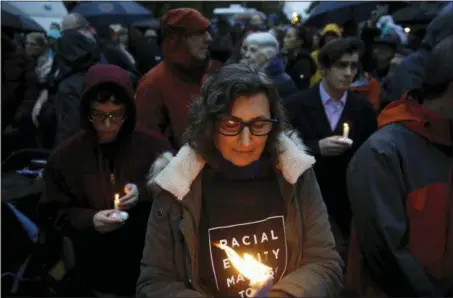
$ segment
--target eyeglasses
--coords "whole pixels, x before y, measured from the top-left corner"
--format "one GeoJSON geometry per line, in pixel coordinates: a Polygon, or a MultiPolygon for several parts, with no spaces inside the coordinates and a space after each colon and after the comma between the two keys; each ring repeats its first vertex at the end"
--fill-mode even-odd
{"type": "Polygon", "coordinates": [[[222,135],[229,136],[236,136],[240,134],[245,127],[248,127],[252,135],[259,136],[264,136],[269,134],[272,130],[274,124],[278,123],[278,120],[274,119],[256,119],[249,121],[242,121],[238,119],[234,118],[224,118],[219,121],[218,125],[219,131],[222,135]]]}
{"type": "Polygon", "coordinates": [[[124,109],[120,109],[107,114],[97,111],[91,111],[89,120],[94,123],[99,124],[105,124],[109,123],[116,124],[122,123],[126,118],[124,109]]]}

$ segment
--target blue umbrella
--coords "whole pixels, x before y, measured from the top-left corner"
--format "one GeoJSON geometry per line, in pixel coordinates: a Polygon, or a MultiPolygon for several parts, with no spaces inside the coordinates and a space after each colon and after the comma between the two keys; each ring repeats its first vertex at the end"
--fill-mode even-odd
{"type": "Polygon", "coordinates": [[[156,19],[151,19],[145,19],[138,21],[134,22],[132,25],[137,28],[150,29],[159,29],[160,27],[160,21],[156,19]]]}
{"type": "Polygon", "coordinates": [[[376,8],[376,6],[383,3],[373,1],[322,1],[313,10],[305,23],[306,25],[320,27],[331,23],[335,23],[341,26],[348,20],[359,22],[367,20],[370,16],[372,11],[376,8]]]}
{"type": "Polygon", "coordinates": [[[3,1],[1,4],[1,26],[3,27],[25,32],[45,32],[45,30],[36,22],[27,15],[21,10],[15,7],[7,2],[3,1]]]}
{"type": "Polygon", "coordinates": [[[71,11],[82,15],[93,25],[105,25],[116,24],[129,25],[139,20],[146,19],[151,17],[151,11],[147,9],[139,3],[132,1],[118,1],[120,2],[112,1],[103,2],[97,1],[91,2],[81,2],[71,11]]]}

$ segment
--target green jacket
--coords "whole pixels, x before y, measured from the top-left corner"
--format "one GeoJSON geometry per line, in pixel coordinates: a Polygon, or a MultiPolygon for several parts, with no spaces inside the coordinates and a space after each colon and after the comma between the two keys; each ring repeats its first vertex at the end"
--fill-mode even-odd
{"type": "MultiPolygon", "coordinates": [[[[202,191],[202,181],[200,173],[206,163],[186,144],[173,159],[171,153],[166,153],[153,164],[150,184],[157,193],[149,219],[140,275],[137,285],[137,295],[149,297],[200,297],[207,296],[199,286],[198,257],[198,230],[201,213],[202,191]]],[[[288,259],[286,275],[273,287],[273,291],[280,292],[296,297],[333,297],[338,296],[343,286],[343,263],[335,248],[335,244],[331,231],[327,213],[312,167],[315,159],[305,153],[303,145],[297,139],[293,139],[284,134],[280,138],[281,152],[277,169],[277,175],[286,210],[285,223],[288,250],[300,252],[288,259]]]]}

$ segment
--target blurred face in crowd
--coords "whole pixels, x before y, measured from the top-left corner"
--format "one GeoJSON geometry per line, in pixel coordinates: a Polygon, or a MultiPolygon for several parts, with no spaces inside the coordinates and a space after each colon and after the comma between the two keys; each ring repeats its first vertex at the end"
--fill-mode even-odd
{"type": "Polygon", "coordinates": [[[208,55],[208,50],[209,44],[212,39],[211,35],[207,30],[202,32],[191,35],[187,37],[186,36],[186,40],[188,47],[189,52],[191,56],[197,60],[201,61],[205,60],[208,55]]]}
{"type": "Polygon", "coordinates": [[[313,49],[318,49],[319,47],[320,38],[319,35],[315,34],[313,37],[313,49]]]}
{"type": "Polygon", "coordinates": [[[268,136],[272,129],[272,125],[270,111],[269,102],[267,96],[263,93],[259,93],[254,95],[240,96],[236,98],[233,104],[230,116],[221,119],[218,124],[218,133],[215,142],[216,147],[224,158],[237,166],[246,166],[260,158],[267,142],[268,136]],[[248,122],[251,126],[242,128],[241,122],[248,122]]]}
{"type": "Polygon", "coordinates": [[[250,24],[252,28],[256,28],[257,29],[261,27],[263,23],[263,21],[259,15],[253,15],[250,20],[250,24]]]}
{"type": "Polygon", "coordinates": [[[339,36],[334,32],[328,32],[324,35],[323,39],[324,37],[324,45],[334,40],[339,38],[339,36]]]}
{"type": "Polygon", "coordinates": [[[245,54],[243,60],[242,58],[241,63],[243,63],[251,65],[255,65],[261,67],[265,65],[268,61],[270,56],[266,54],[266,52],[271,49],[267,49],[261,46],[255,43],[249,42],[247,48],[247,50],[245,54]]]}
{"type": "Polygon", "coordinates": [[[125,111],[126,109],[124,104],[119,105],[115,104],[115,99],[112,95],[111,99],[104,102],[94,101],[91,105],[90,116],[90,120],[98,135],[99,141],[101,143],[107,143],[112,141],[115,139],[121,128],[125,118],[125,111]]]}
{"type": "Polygon", "coordinates": [[[297,32],[295,28],[290,28],[287,32],[284,38],[284,49],[289,50],[287,51],[292,51],[300,49],[302,46],[302,42],[297,36],[297,32]]]}
{"type": "Polygon", "coordinates": [[[384,69],[388,68],[391,60],[394,57],[395,53],[395,49],[392,47],[388,45],[382,44],[377,44],[373,46],[373,55],[376,61],[377,66],[376,64],[377,69],[384,69]]]}
{"type": "Polygon", "coordinates": [[[26,40],[25,46],[26,52],[27,57],[32,58],[36,58],[40,56],[44,53],[45,49],[45,46],[39,43],[38,39],[33,36],[27,35],[26,40]]]}
{"type": "Polygon", "coordinates": [[[125,28],[121,29],[118,33],[119,42],[124,45],[127,45],[128,43],[128,33],[127,29],[123,29],[125,28]]]}
{"type": "Polygon", "coordinates": [[[360,58],[358,53],[354,53],[352,54],[345,54],[339,59],[328,69],[322,69],[323,77],[326,83],[332,88],[338,91],[344,91],[348,90],[356,75],[358,71],[359,63],[359,58],[360,58]]]}

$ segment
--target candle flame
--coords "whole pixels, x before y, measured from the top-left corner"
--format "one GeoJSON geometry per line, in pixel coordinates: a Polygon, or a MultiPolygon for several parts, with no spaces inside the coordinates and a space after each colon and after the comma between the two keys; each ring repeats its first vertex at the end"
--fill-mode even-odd
{"type": "Polygon", "coordinates": [[[239,273],[249,279],[252,285],[254,284],[263,283],[267,281],[271,275],[272,268],[261,263],[255,259],[252,255],[245,253],[244,254],[243,258],[234,250],[226,245],[214,243],[215,246],[224,250],[233,266],[239,271],[239,273]]]}
{"type": "Polygon", "coordinates": [[[348,138],[349,134],[349,132],[350,128],[348,123],[343,123],[343,136],[344,138],[348,138]]]}
{"type": "Polygon", "coordinates": [[[119,200],[120,196],[117,192],[114,196],[114,208],[117,209],[118,209],[118,206],[120,202],[119,200]]]}

